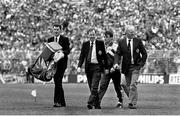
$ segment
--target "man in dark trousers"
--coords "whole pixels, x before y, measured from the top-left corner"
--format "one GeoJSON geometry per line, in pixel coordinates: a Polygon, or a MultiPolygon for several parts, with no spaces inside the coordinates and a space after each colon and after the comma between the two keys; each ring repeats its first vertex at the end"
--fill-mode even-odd
{"type": "Polygon", "coordinates": [[[87,105],[88,109],[92,109],[94,105],[95,109],[101,109],[99,101],[99,97],[98,92],[99,82],[101,78],[101,73],[104,72],[104,68],[107,64],[107,60],[106,55],[104,42],[101,40],[97,40],[95,36],[96,36],[95,30],[94,28],[90,28],[88,31],[89,39],[91,39],[83,43],[81,50],[77,71],[78,72],[80,72],[81,69],[80,69],[82,65],[84,62],[85,60],[85,71],[87,78],[89,88],[91,93],[89,97],[88,103],[87,105]]]}
{"type": "Polygon", "coordinates": [[[67,67],[68,55],[70,52],[70,50],[69,45],[70,47],[69,39],[66,37],[62,35],[60,35],[62,27],[58,24],[54,24],[53,27],[54,35],[55,36],[48,39],[48,43],[51,42],[55,42],[59,43],[62,48],[62,51],[64,55],[63,54],[63,58],[60,59],[57,63],[57,70],[54,76],[55,89],[54,92],[54,105],[52,106],[57,107],[66,107],[66,104],[64,95],[64,91],[62,85],[62,81],[64,74],[65,71],[67,67]]]}
{"type": "Polygon", "coordinates": [[[117,51],[115,57],[114,66],[112,66],[116,69],[119,69],[119,67],[118,63],[122,55],[122,62],[121,66],[122,66],[121,70],[122,72],[125,76],[126,84],[122,86],[125,92],[129,98],[129,102],[128,107],[131,109],[136,109],[137,107],[136,108],[138,97],[137,87],[138,81],[140,68],[143,67],[146,61],[147,57],[147,53],[142,41],[134,36],[135,27],[132,25],[126,25],[125,28],[125,33],[126,35],[124,39],[120,40],[118,46],[117,51]]]}
{"type": "Polygon", "coordinates": [[[121,74],[119,69],[115,70],[113,70],[114,56],[117,49],[118,44],[113,39],[113,33],[110,31],[106,31],[105,34],[105,42],[107,57],[108,64],[108,68],[109,72],[108,73],[103,75],[101,78],[100,83],[99,96],[100,104],[101,102],[101,101],[104,95],[107,90],[109,83],[111,79],[113,80],[114,88],[116,92],[118,100],[118,102],[116,106],[117,107],[122,108],[123,106],[123,100],[121,92],[122,88],[121,87],[121,74]]]}

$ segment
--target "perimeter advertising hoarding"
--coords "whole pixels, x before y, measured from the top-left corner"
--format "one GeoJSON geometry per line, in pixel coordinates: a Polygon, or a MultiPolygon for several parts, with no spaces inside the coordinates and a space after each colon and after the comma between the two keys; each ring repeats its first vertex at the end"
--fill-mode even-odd
{"type": "MultiPolygon", "coordinates": [[[[168,83],[169,79],[168,75],[160,74],[140,74],[138,81],[139,83],[143,83],[156,84],[164,84],[168,83]]],[[[87,82],[87,79],[85,74],[78,74],[77,77],[77,81],[75,82],[79,83],[83,83],[87,82]]],[[[179,74],[179,78],[180,80],[180,76],[179,74]]],[[[71,76],[68,77],[71,78],[71,76]]],[[[123,78],[123,75],[122,76],[123,78]]]]}
{"type": "MultiPolygon", "coordinates": [[[[152,84],[180,84],[180,74],[172,74],[168,75],[158,74],[141,74],[139,77],[138,81],[139,83],[152,84]]],[[[63,82],[64,83],[87,83],[87,79],[85,74],[77,74],[79,75],[74,74],[72,75],[64,75],[63,82]]],[[[6,83],[25,83],[26,81],[26,77],[21,77],[13,75],[5,75],[3,76],[4,77],[0,76],[1,83],[5,84],[6,83]]],[[[35,79],[34,78],[34,82],[37,83],[43,83],[42,81],[35,79]]],[[[53,79],[47,83],[54,83],[53,79]]],[[[125,78],[122,74],[122,81],[125,78]]]]}
{"type": "Polygon", "coordinates": [[[163,84],[168,82],[165,80],[168,80],[166,75],[165,77],[163,74],[143,74],[139,75],[139,77],[138,82],[141,83],[157,84],[163,84]]]}
{"type": "Polygon", "coordinates": [[[169,77],[169,84],[180,84],[180,74],[170,74],[169,77]]]}
{"type": "MultiPolygon", "coordinates": [[[[139,83],[150,84],[164,84],[168,83],[169,79],[169,77],[162,74],[141,74],[139,77],[138,81],[139,83]]],[[[73,74],[75,75],[65,75],[63,79],[63,82],[66,83],[87,83],[87,79],[85,74],[79,74],[77,75],[73,74]]],[[[35,80],[35,83],[40,82],[39,80],[35,80]]],[[[53,83],[53,79],[52,81],[49,83],[53,83]]],[[[123,74],[122,77],[123,78],[124,78],[123,74]]],[[[179,77],[180,79],[180,74],[179,77]]],[[[175,77],[170,77],[173,78],[175,77]]],[[[172,82],[172,79],[171,80],[172,82]]]]}

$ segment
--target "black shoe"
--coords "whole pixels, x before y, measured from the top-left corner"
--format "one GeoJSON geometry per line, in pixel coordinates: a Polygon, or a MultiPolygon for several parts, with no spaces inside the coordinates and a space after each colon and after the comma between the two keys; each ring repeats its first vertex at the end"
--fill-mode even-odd
{"type": "Polygon", "coordinates": [[[99,105],[95,106],[95,109],[101,109],[101,107],[102,106],[99,105]]]}
{"type": "Polygon", "coordinates": [[[89,104],[87,106],[88,109],[92,109],[93,107],[93,105],[89,104]]]}
{"type": "Polygon", "coordinates": [[[136,109],[136,106],[131,103],[129,103],[128,108],[132,109],[136,109]]]}
{"type": "Polygon", "coordinates": [[[54,103],[53,107],[66,107],[66,105],[64,103],[63,105],[59,103],[54,103]]]}
{"type": "Polygon", "coordinates": [[[118,102],[116,106],[118,108],[123,108],[123,103],[122,102],[118,102]]]}
{"type": "Polygon", "coordinates": [[[61,107],[66,107],[66,105],[61,105],[61,107]]]}
{"type": "Polygon", "coordinates": [[[66,107],[66,104],[61,104],[61,107],[66,107]]]}
{"type": "Polygon", "coordinates": [[[61,107],[61,104],[57,103],[54,103],[53,107],[61,107]]]}

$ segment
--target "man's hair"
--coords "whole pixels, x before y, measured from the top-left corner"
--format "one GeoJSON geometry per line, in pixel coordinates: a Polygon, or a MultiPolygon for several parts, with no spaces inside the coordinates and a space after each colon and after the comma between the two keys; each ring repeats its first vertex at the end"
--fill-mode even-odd
{"type": "Polygon", "coordinates": [[[69,24],[69,22],[68,21],[64,21],[62,24],[62,26],[63,30],[67,29],[67,28],[69,24]]]}
{"type": "Polygon", "coordinates": [[[95,28],[92,27],[87,30],[87,34],[88,34],[92,31],[95,31],[96,32],[95,28]]]}
{"type": "Polygon", "coordinates": [[[106,31],[105,33],[105,37],[108,37],[109,34],[109,37],[113,37],[113,32],[109,31],[106,31]]]}
{"type": "Polygon", "coordinates": [[[125,25],[125,32],[128,31],[135,31],[135,27],[132,25],[125,25]]]}
{"type": "Polygon", "coordinates": [[[61,25],[59,24],[53,24],[53,27],[59,27],[57,28],[61,29],[61,25]]]}

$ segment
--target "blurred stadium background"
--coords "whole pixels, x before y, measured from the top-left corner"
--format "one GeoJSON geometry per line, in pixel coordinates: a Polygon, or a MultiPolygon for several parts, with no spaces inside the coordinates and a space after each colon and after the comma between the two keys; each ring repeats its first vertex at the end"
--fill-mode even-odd
{"type": "MultiPolygon", "coordinates": [[[[155,89],[154,84],[162,89],[171,87],[171,84],[180,85],[180,50],[179,52],[180,44],[180,0],[1,0],[0,3],[0,70],[0,81],[2,88],[6,90],[3,86],[15,86],[13,85],[3,85],[1,84],[17,83],[26,84],[23,87],[30,86],[39,86],[39,84],[32,84],[35,83],[43,83],[28,75],[27,71],[27,67],[34,62],[34,61],[41,52],[43,48],[43,43],[47,38],[51,36],[52,28],[52,23],[58,22],[62,24],[64,28],[64,34],[70,38],[72,51],[69,56],[68,66],[63,81],[64,83],[68,83],[66,86],[71,84],[74,87],[73,85],[79,83],[86,83],[85,73],[77,74],[76,69],[81,46],[82,42],[87,39],[86,31],[90,26],[94,26],[98,30],[97,33],[98,38],[103,39],[103,32],[107,30],[113,31],[115,35],[114,38],[116,40],[121,39],[124,35],[124,26],[127,24],[133,24],[136,28],[136,36],[142,39],[145,46],[148,52],[148,56],[147,63],[141,71],[139,80],[140,86],[148,86],[153,85],[150,88],[154,87],[152,90],[156,90],[155,89]],[[26,83],[33,83],[27,85],[26,83]]],[[[180,86],[174,86],[178,88],[173,90],[178,91],[180,86]]],[[[53,84],[53,81],[49,82],[53,84]]],[[[48,86],[52,86],[50,83],[48,86]]],[[[170,89],[167,89],[166,93],[170,89]]]]}
{"type": "Polygon", "coordinates": [[[58,22],[62,24],[64,28],[64,34],[70,38],[72,50],[69,58],[68,68],[66,71],[65,82],[71,82],[75,83],[78,82],[78,78],[84,78],[84,74],[77,75],[76,68],[82,42],[87,39],[86,31],[90,26],[94,26],[98,30],[97,33],[98,38],[103,39],[103,33],[105,30],[109,30],[113,31],[115,35],[114,39],[116,40],[121,39],[124,35],[124,25],[129,24],[135,25],[136,29],[136,36],[142,39],[148,52],[148,57],[146,65],[141,71],[141,75],[140,82],[145,83],[165,83],[180,84],[180,53],[179,49],[180,43],[180,0],[120,0],[65,0],[1,0],[0,5],[0,50],[0,64],[1,78],[0,76],[1,83],[27,83],[37,81],[31,79],[26,72],[27,67],[34,62],[38,55],[43,50],[43,43],[47,38],[51,36],[52,26],[53,22],[58,22]]]}

